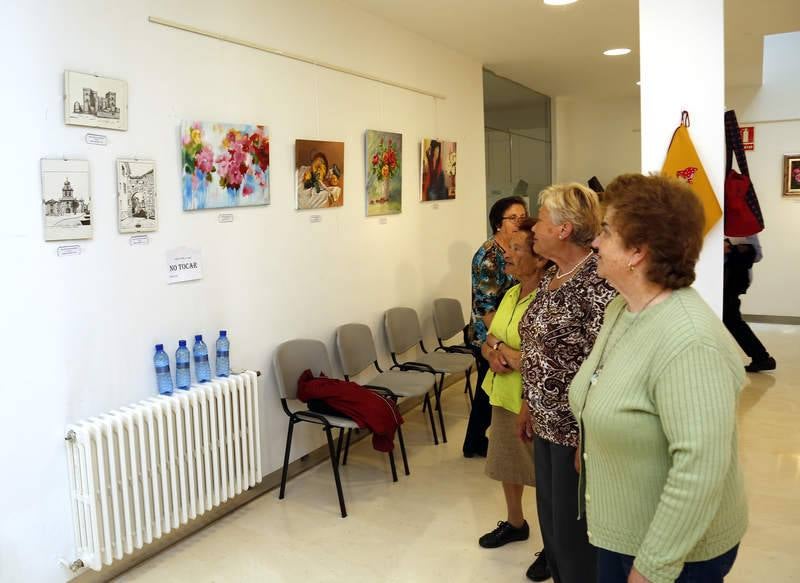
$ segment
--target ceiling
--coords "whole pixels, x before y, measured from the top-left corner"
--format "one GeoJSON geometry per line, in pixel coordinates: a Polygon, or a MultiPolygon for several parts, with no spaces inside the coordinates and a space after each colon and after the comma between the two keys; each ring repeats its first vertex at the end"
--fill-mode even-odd
{"type": "MultiPolygon", "coordinates": [[[[475,59],[494,72],[549,96],[580,96],[590,95],[607,97],[636,95],[639,76],[638,39],[638,0],[583,0],[568,6],[545,6],[541,0],[406,0],[398,3],[381,0],[344,0],[348,3],[475,59]],[[632,54],[613,58],[602,55],[603,50],[617,47],[631,47],[632,54]]],[[[800,10],[796,0],[726,0],[726,78],[729,86],[760,86],[764,35],[800,30],[800,10]]]]}

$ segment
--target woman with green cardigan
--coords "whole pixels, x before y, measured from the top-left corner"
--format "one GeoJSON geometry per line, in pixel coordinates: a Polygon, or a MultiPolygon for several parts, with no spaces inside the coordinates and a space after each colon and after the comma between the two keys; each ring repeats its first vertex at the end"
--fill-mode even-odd
{"type": "Polygon", "coordinates": [[[685,183],[663,176],[623,175],[612,181],[604,195],[605,214],[601,233],[592,244],[598,252],[598,273],[621,294],[608,305],[602,327],[591,352],[572,381],[568,398],[582,435],[576,457],[576,469],[582,470],[581,487],[589,540],[597,549],[598,583],[648,583],[721,582],[731,568],[747,524],[747,508],[737,451],[736,402],[745,377],[742,359],[723,324],[691,286],[704,235],[704,213],[698,198],[685,183]]]}

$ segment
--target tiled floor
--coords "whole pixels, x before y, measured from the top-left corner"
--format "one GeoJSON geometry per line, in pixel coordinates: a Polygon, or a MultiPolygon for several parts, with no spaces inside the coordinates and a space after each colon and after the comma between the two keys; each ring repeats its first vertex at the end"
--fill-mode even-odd
{"type": "MultiPolygon", "coordinates": [[[[530,540],[493,550],[479,549],[476,538],[504,518],[504,502],[499,484],[483,476],[483,459],[463,459],[459,450],[468,412],[464,394],[455,386],[446,392],[445,409],[450,443],[434,447],[419,408],[406,415],[405,432],[412,474],[392,484],[385,456],[373,451],[368,439],[353,448],[348,466],[342,472],[349,517],[340,519],[329,463],[322,464],[289,482],[286,500],[279,501],[274,490],[119,578],[120,582],[226,582],[249,581],[288,582],[432,582],[527,581],[523,574],[542,542],[535,527],[530,540]]],[[[749,385],[744,388],[740,409],[741,455],[745,469],[752,521],[731,576],[726,580],[731,583],[788,583],[800,580],[800,327],[759,325],[753,327],[780,363],[776,374],[749,375],[749,385]]],[[[529,488],[524,497],[532,527],[536,524],[533,492],[529,488]]]]}

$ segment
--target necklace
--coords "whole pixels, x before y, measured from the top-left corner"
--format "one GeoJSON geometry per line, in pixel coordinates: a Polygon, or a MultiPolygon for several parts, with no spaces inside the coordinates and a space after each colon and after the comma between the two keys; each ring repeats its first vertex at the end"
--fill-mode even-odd
{"type": "MultiPolygon", "coordinates": [[[[654,300],[667,290],[661,290],[649,299],[640,311],[636,313],[630,325],[618,336],[613,345],[609,348],[608,343],[604,346],[600,356],[598,365],[591,377],[590,384],[594,386],[603,370],[608,355],[613,354],[613,349],[617,346],[626,333],[635,325],[639,317],[654,300]]],[[[609,341],[622,312],[622,310],[616,317],[609,333],[609,341]]]]}
{"type": "Polygon", "coordinates": [[[565,273],[560,274],[560,268],[555,276],[555,279],[559,280],[570,275],[590,257],[591,257],[594,252],[590,251],[587,255],[576,264],[572,269],[565,273]]]}

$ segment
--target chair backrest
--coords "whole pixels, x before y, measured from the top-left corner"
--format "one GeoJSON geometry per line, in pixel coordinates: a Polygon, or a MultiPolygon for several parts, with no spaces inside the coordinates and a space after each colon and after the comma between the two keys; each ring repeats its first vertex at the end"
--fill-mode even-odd
{"type": "Polygon", "coordinates": [[[282,398],[289,399],[296,399],[298,390],[297,383],[300,376],[306,369],[310,369],[315,376],[322,372],[331,376],[332,368],[325,344],[319,340],[309,339],[296,339],[281,343],[276,349],[273,356],[273,361],[279,392],[282,398]]]}
{"type": "Polygon", "coordinates": [[[344,374],[348,376],[354,376],[361,372],[377,360],[377,355],[373,336],[370,328],[366,325],[358,323],[350,323],[338,327],[336,331],[336,343],[344,374]]]}
{"type": "Polygon", "coordinates": [[[396,307],[390,309],[385,312],[384,319],[385,329],[389,348],[392,353],[399,354],[408,350],[422,340],[421,329],[418,316],[414,309],[406,307],[396,307]]]}
{"type": "Polygon", "coordinates": [[[446,340],[462,332],[466,324],[464,320],[461,304],[457,299],[451,298],[439,298],[434,300],[433,309],[433,315],[434,325],[438,339],[442,340],[446,340]]]}

